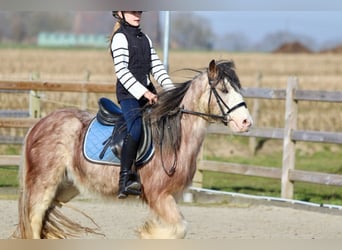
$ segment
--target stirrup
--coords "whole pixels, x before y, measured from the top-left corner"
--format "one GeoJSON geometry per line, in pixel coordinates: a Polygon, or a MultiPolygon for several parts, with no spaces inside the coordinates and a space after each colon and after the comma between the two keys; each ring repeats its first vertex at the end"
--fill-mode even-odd
{"type": "Polygon", "coordinates": [[[141,184],[139,182],[135,181],[131,183],[125,187],[125,193],[128,195],[140,195],[141,193],[141,184]]]}
{"type": "Polygon", "coordinates": [[[117,198],[119,199],[123,199],[127,198],[128,195],[140,195],[141,193],[141,184],[139,182],[135,181],[133,182],[132,182],[124,188],[124,190],[118,194],[117,198]]]}
{"type": "Polygon", "coordinates": [[[117,196],[118,199],[123,199],[127,198],[128,195],[124,192],[119,192],[119,194],[117,196]]]}
{"type": "Polygon", "coordinates": [[[139,196],[141,194],[141,190],[131,189],[125,189],[125,191],[121,192],[119,192],[119,194],[117,196],[118,199],[124,199],[128,197],[128,195],[134,195],[139,196]]]}
{"type": "Polygon", "coordinates": [[[124,188],[126,189],[124,190],[135,190],[140,192],[141,188],[141,184],[139,182],[135,181],[132,182],[124,188]]]}

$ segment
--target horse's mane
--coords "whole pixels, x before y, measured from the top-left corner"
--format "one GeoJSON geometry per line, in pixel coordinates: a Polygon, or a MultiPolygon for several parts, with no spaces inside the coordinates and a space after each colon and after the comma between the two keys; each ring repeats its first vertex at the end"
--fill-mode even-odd
{"type": "Polygon", "coordinates": [[[181,139],[181,127],[180,122],[181,118],[180,105],[184,97],[192,82],[192,79],[183,83],[175,84],[175,88],[167,91],[163,91],[159,94],[158,99],[158,103],[154,105],[151,109],[147,109],[145,112],[145,118],[147,118],[151,124],[152,131],[152,135],[157,149],[160,147],[163,142],[163,147],[166,151],[169,147],[169,145],[173,145],[173,148],[177,150],[179,148],[181,139]]]}
{"type": "Polygon", "coordinates": [[[220,61],[217,63],[218,71],[218,75],[217,80],[222,82],[223,83],[224,78],[228,79],[228,80],[234,89],[238,92],[240,92],[241,88],[241,85],[238,77],[235,71],[235,65],[233,61],[220,61]]]}
{"type": "MultiPolygon", "coordinates": [[[[175,84],[177,88],[167,91],[162,91],[158,97],[158,104],[153,105],[152,109],[146,109],[144,117],[148,119],[151,123],[152,133],[153,139],[155,143],[156,149],[161,149],[161,145],[165,154],[174,152],[179,149],[182,136],[181,123],[180,123],[182,114],[180,105],[191,84],[200,75],[197,75],[191,80],[181,83],[175,84]]],[[[217,81],[222,83],[222,88],[226,88],[223,81],[226,77],[236,91],[240,91],[241,87],[239,79],[235,71],[235,66],[233,61],[219,61],[217,64],[218,72],[217,81]]],[[[198,73],[204,73],[204,70],[186,69],[198,73]]]]}

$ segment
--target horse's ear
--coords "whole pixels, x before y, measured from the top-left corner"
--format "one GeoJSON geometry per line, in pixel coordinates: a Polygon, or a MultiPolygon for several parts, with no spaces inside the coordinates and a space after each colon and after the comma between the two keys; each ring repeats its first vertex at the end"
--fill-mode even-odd
{"type": "Polygon", "coordinates": [[[215,79],[217,78],[218,73],[216,63],[214,59],[209,63],[208,74],[208,76],[210,85],[212,85],[215,81],[216,83],[215,79]]]}

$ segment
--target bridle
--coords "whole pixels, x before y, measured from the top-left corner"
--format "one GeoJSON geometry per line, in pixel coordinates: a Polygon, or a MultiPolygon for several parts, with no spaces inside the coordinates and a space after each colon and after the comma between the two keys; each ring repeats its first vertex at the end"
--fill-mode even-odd
{"type": "Polygon", "coordinates": [[[224,101],[220,95],[218,93],[216,87],[218,83],[217,84],[217,79],[210,79],[208,75],[208,80],[210,87],[210,91],[208,103],[208,107],[209,113],[205,113],[184,109],[183,106],[180,110],[180,112],[193,115],[202,116],[217,120],[220,119],[225,126],[226,124],[226,127],[230,120],[231,122],[230,113],[231,113],[235,110],[241,107],[246,107],[247,109],[247,104],[243,101],[230,108],[224,101]],[[211,114],[210,111],[210,105],[212,94],[216,98],[216,102],[218,105],[220,109],[221,113],[221,115],[211,114]],[[225,109],[227,110],[225,113],[225,109]]]}
{"type": "MultiPolygon", "coordinates": [[[[206,113],[188,110],[183,107],[179,107],[176,111],[169,112],[169,116],[173,116],[180,112],[180,113],[184,113],[197,116],[206,117],[216,120],[221,120],[226,127],[230,120],[231,122],[230,114],[235,110],[241,107],[247,107],[246,103],[243,101],[230,108],[224,101],[217,91],[216,87],[218,84],[218,79],[210,79],[208,74],[208,82],[210,86],[210,91],[208,103],[208,107],[209,113],[206,113]],[[211,114],[210,111],[210,105],[212,94],[216,99],[216,101],[221,111],[221,115],[211,114]],[[227,110],[225,113],[225,109],[227,110]]],[[[172,165],[168,171],[164,164],[162,146],[163,139],[161,136],[159,143],[161,152],[161,156],[162,166],[165,172],[168,176],[172,176],[175,173],[177,164],[177,150],[175,153],[174,161],[172,165]]],[[[160,134],[164,134],[163,132],[160,134]]]]}

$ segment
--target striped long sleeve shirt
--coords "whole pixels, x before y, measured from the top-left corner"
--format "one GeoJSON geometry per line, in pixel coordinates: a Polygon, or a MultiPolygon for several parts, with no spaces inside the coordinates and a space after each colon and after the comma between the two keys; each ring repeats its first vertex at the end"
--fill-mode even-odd
{"type": "MultiPolygon", "coordinates": [[[[114,63],[114,67],[117,78],[128,92],[137,99],[140,99],[148,89],[135,77],[129,69],[129,58],[130,60],[128,41],[126,37],[123,33],[119,32],[114,35],[112,40],[111,47],[112,54],[114,63]]],[[[150,47],[150,72],[147,72],[146,76],[147,80],[147,86],[151,84],[149,77],[149,73],[151,73],[155,80],[166,90],[174,88],[174,86],[170,78],[156,52],[152,45],[151,39],[146,35],[145,35],[148,40],[150,47]]]]}

